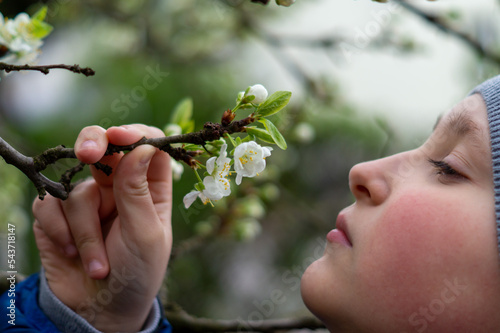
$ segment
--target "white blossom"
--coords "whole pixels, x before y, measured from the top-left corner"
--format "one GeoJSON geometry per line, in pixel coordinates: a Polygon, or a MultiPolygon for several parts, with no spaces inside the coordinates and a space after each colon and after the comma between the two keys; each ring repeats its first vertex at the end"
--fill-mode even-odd
{"type": "Polygon", "coordinates": [[[27,13],[20,13],[13,19],[4,18],[0,12],[0,45],[4,46],[8,51],[1,59],[1,61],[21,64],[33,62],[40,51],[39,50],[43,43],[42,38],[46,36],[52,29],[49,25],[36,19],[32,19],[27,13]]]}
{"type": "Polygon", "coordinates": [[[266,165],[265,158],[271,155],[272,147],[263,147],[258,144],[254,141],[250,141],[241,144],[236,147],[234,153],[234,167],[237,174],[236,180],[236,184],[239,185],[241,184],[242,177],[253,177],[257,175],[265,169],[266,165]]]}
{"type": "Polygon", "coordinates": [[[223,144],[220,152],[219,157],[211,157],[206,164],[207,172],[210,174],[203,179],[204,190],[200,191],[193,191],[189,193],[184,197],[183,202],[186,208],[189,208],[196,199],[196,198],[200,198],[204,204],[205,204],[211,201],[216,201],[221,199],[226,196],[230,195],[231,191],[230,186],[230,182],[228,178],[230,172],[231,164],[230,166],[231,159],[227,157],[227,144],[223,144]]]}
{"type": "Polygon", "coordinates": [[[230,165],[231,159],[227,157],[227,144],[223,144],[220,152],[219,157],[213,157],[208,160],[206,166],[209,176],[205,177],[203,181],[205,188],[203,191],[204,195],[211,200],[219,200],[223,197],[227,196],[231,194],[229,179],[227,178],[229,174],[231,166],[230,165]]]}
{"type": "Polygon", "coordinates": [[[266,89],[263,85],[259,84],[258,84],[251,86],[249,90],[244,96],[244,97],[251,96],[255,96],[255,97],[251,102],[252,104],[256,104],[256,105],[260,104],[265,101],[268,95],[268,93],[266,89]]]}

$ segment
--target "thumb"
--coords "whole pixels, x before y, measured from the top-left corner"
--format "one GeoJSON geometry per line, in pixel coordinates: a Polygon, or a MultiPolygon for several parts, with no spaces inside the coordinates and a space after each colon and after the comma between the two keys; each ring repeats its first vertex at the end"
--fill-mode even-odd
{"type": "Polygon", "coordinates": [[[137,239],[142,236],[147,236],[148,232],[157,232],[160,222],[149,188],[148,175],[149,165],[153,156],[158,151],[153,146],[147,145],[143,145],[134,149],[123,157],[116,169],[114,178],[113,187],[117,210],[119,214],[122,231],[127,232],[128,239],[141,240],[137,239]]]}

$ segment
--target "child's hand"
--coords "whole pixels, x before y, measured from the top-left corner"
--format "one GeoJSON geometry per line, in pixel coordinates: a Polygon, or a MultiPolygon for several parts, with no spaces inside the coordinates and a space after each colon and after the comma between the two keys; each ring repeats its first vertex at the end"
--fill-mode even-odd
{"type": "Polygon", "coordinates": [[[65,202],[48,195],[42,201],[37,198],[32,206],[35,218],[34,231],[42,262],[50,288],[60,300],[101,331],[139,331],[144,323],[163,280],[172,246],[171,223],[171,180],[170,159],[168,155],[149,145],[143,145],[126,154],[117,154],[103,157],[108,142],[118,145],[126,145],[136,142],[142,137],[159,137],[164,135],[161,130],[143,125],[129,125],[105,130],[97,126],[87,127],[81,131],[75,145],[75,153],[82,162],[91,163],[99,161],[112,167],[114,171],[110,177],[92,167],[93,178],[77,186],[65,202]]]}

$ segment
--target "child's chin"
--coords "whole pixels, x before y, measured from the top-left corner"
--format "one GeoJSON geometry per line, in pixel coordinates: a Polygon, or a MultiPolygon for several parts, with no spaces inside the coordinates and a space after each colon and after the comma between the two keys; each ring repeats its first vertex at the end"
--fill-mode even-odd
{"type": "Polygon", "coordinates": [[[305,271],[301,279],[301,295],[304,303],[309,310],[320,319],[325,315],[325,306],[328,302],[325,289],[328,288],[324,282],[324,277],[321,275],[324,271],[321,266],[321,258],[312,263],[305,271]]]}

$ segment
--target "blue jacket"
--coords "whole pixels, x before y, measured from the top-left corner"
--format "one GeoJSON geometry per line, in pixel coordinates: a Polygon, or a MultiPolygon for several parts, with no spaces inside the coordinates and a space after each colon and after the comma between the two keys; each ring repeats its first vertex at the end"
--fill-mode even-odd
{"type": "MultiPolygon", "coordinates": [[[[40,288],[45,288],[49,289],[47,283],[40,283],[40,276],[37,272],[25,280],[15,285],[15,290],[13,289],[14,285],[6,292],[0,296],[0,332],[17,333],[28,333],[41,332],[46,333],[61,332],[42,310],[38,300],[40,288]]],[[[167,320],[162,315],[154,329],[145,330],[148,332],[165,333],[171,333],[172,329],[167,320]]],[[[98,332],[94,329],[88,329],[84,327],[77,330],[80,332],[98,332]]],[[[82,322],[82,318],[73,312],[75,320],[71,323],[82,322]]],[[[55,298],[51,291],[48,291],[51,295],[55,298]]],[[[59,303],[64,307],[60,301],[55,303],[59,303]]]]}

